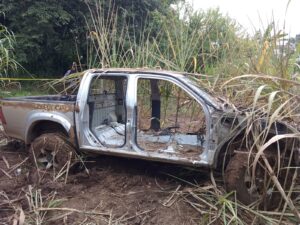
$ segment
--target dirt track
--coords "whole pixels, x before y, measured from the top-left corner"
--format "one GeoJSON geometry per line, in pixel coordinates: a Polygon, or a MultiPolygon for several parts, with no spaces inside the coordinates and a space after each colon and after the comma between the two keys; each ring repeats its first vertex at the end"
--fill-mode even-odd
{"type": "Polygon", "coordinates": [[[84,169],[76,168],[68,177],[66,185],[62,179],[58,182],[48,181],[38,186],[34,186],[30,180],[31,172],[33,167],[27,158],[29,154],[20,143],[12,142],[5,146],[4,135],[0,132],[1,143],[0,151],[0,224],[13,224],[14,219],[21,220],[22,216],[20,212],[24,211],[26,223],[35,224],[39,218],[43,224],[156,224],[199,224],[200,214],[181,198],[176,198],[175,190],[189,189],[189,186],[170,177],[166,173],[181,176],[184,171],[174,167],[137,160],[132,160],[100,156],[96,158],[87,159],[86,165],[89,171],[88,175],[84,169]],[[40,193],[43,199],[33,207],[29,202],[38,198],[40,193]],[[44,212],[42,208],[53,208],[42,218],[44,212]]]}

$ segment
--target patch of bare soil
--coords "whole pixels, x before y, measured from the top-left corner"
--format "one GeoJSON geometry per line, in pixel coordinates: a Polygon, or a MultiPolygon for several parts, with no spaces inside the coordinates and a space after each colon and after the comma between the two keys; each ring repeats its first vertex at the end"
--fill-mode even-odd
{"type": "Polygon", "coordinates": [[[14,224],[17,220],[21,225],[24,218],[27,224],[100,224],[172,224],[176,225],[189,224],[199,224],[199,218],[200,214],[181,198],[176,198],[176,191],[190,188],[184,183],[178,181],[165,174],[174,174],[180,176],[183,170],[176,167],[136,160],[99,156],[95,158],[87,158],[85,165],[87,169],[78,166],[69,173],[66,184],[63,179],[55,182],[50,180],[39,185],[32,184],[30,177],[33,166],[28,159],[28,151],[20,142],[12,141],[7,144],[3,141],[5,137],[2,131],[0,134],[2,142],[0,146],[0,224],[14,224]]]}

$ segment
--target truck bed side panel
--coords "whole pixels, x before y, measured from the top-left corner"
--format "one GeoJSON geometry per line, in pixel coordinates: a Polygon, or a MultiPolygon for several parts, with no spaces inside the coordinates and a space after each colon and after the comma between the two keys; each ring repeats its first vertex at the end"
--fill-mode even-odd
{"type": "MultiPolygon", "coordinates": [[[[22,140],[26,142],[27,132],[32,123],[39,121],[44,120],[52,121],[60,123],[63,127],[71,129],[74,125],[74,118],[75,102],[69,101],[57,101],[25,99],[19,99],[14,98],[10,99],[4,99],[0,100],[0,104],[2,108],[3,113],[7,123],[3,125],[4,129],[8,136],[16,138],[22,140]]],[[[68,133],[71,130],[67,130],[68,133]]]]}

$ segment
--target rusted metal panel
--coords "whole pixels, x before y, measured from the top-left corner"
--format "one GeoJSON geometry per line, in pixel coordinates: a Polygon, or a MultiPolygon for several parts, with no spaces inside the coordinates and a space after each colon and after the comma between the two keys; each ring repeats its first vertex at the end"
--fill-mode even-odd
{"type": "Polygon", "coordinates": [[[69,135],[69,139],[71,143],[75,146],[77,145],[76,141],[76,137],[75,126],[74,125],[72,126],[71,127],[68,133],[69,135]]]}
{"type": "Polygon", "coordinates": [[[45,103],[33,102],[13,101],[7,100],[9,101],[3,100],[0,103],[2,106],[15,107],[17,108],[18,107],[25,109],[39,110],[48,111],[70,112],[71,112],[75,111],[75,107],[74,104],[70,103],[45,103]]]}

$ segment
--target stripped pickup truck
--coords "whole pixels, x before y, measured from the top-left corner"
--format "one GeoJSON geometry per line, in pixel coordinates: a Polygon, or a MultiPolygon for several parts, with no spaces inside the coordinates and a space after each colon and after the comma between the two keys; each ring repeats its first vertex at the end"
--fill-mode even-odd
{"type": "MultiPolygon", "coordinates": [[[[74,95],[64,95],[10,98],[4,98],[0,100],[0,119],[7,135],[13,138],[23,140],[30,148],[31,160],[44,170],[54,169],[59,170],[67,163],[71,155],[76,152],[95,153],[171,163],[193,167],[203,167],[217,169],[225,169],[225,186],[228,191],[236,190],[238,199],[244,203],[249,204],[259,199],[265,204],[267,199],[271,205],[278,196],[278,192],[271,190],[276,189],[273,184],[265,188],[266,178],[270,180],[272,176],[265,176],[265,167],[258,163],[255,169],[251,170],[247,163],[251,161],[248,152],[259,152],[259,149],[253,149],[254,142],[246,128],[249,123],[244,114],[225,101],[212,96],[198,86],[196,80],[179,73],[156,70],[122,69],[110,69],[106,70],[89,70],[80,76],[80,83],[74,95]]],[[[295,138],[290,140],[279,139],[273,143],[272,138],[277,135],[298,132],[283,123],[277,122],[269,126],[264,119],[258,123],[261,130],[268,126],[268,132],[264,139],[272,142],[264,151],[263,158],[269,161],[269,165],[278,173],[286,176],[293,175],[294,168],[283,172],[278,172],[279,158],[291,166],[299,162],[299,140],[295,138]]]]}

